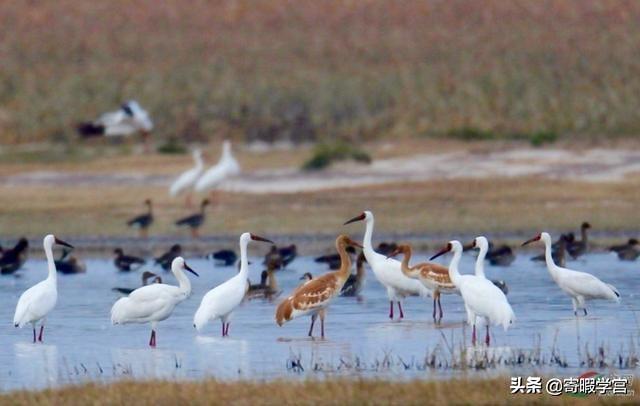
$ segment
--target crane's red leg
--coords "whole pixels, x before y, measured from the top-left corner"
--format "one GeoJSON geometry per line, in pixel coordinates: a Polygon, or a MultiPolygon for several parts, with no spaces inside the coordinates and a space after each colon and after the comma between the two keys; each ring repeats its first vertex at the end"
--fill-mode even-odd
{"type": "Polygon", "coordinates": [[[399,301],[397,302],[398,306],[400,315],[400,319],[403,319],[404,317],[403,311],[402,309],[401,302],[399,301]]]}

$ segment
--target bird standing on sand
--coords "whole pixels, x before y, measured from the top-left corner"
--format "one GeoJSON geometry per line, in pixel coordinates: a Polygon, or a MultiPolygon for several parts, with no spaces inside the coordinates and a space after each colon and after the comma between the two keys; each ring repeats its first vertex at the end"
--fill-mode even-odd
{"type": "Polygon", "coordinates": [[[311,323],[308,335],[312,337],[315,320],[319,315],[321,323],[321,337],[324,338],[324,323],[327,307],[335,297],[339,295],[346,281],[351,273],[351,261],[350,257],[346,251],[346,247],[350,245],[362,248],[362,246],[345,235],[340,235],[336,240],[336,248],[341,257],[342,265],[338,271],[330,272],[316,278],[311,279],[293,291],[291,295],[277,306],[275,318],[276,322],[279,326],[297,317],[311,315],[311,323]]]}
{"type": "Polygon", "coordinates": [[[3,250],[0,259],[0,274],[11,274],[22,268],[28,257],[29,241],[22,236],[13,248],[9,249],[3,250]]]}
{"type": "Polygon", "coordinates": [[[175,258],[182,255],[182,248],[180,244],[173,244],[167,252],[164,253],[155,259],[155,264],[160,265],[163,270],[168,271],[171,269],[171,264],[175,258]]]}
{"type": "Polygon", "coordinates": [[[127,221],[127,225],[130,227],[136,227],[139,229],[140,237],[144,238],[148,238],[148,228],[153,224],[154,218],[152,208],[152,203],[151,199],[147,199],[143,202],[147,207],[147,212],[138,216],[134,217],[127,221]]]}
{"type": "Polygon", "coordinates": [[[247,250],[248,245],[250,241],[260,241],[275,244],[270,240],[259,236],[246,232],[241,235],[239,240],[240,252],[240,270],[238,274],[214,288],[205,294],[194,316],[193,323],[194,327],[200,332],[208,322],[213,320],[220,319],[222,324],[222,337],[228,336],[230,323],[229,320],[233,312],[242,302],[246,294],[249,287],[248,277],[249,269],[247,250]]]}
{"type": "Polygon", "coordinates": [[[202,151],[199,149],[195,149],[192,154],[194,162],[194,167],[182,173],[170,186],[169,193],[171,197],[175,197],[184,192],[187,193],[185,202],[187,207],[191,207],[192,189],[198,179],[204,171],[204,165],[202,157],[202,151]]]}
{"type": "Polygon", "coordinates": [[[47,261],[48,271],[48,277],[44,280],[26,290],[20,297],[17,304],[13,321],[14,326],[22,328],[25,324],[31,324],[33,328],[33,342],[36,343],[36,324],[40,321],[40,331],[38,337],[38,341],[43,342],[43,334],[46,317],[54,308],[57,302],[57,272],[54,261],[52,250],[54,244],[62,245],[73,249],[71,245],[59,239],[53,235],[49,234],[43,238],[43,245],[47,261]]]}
{"type": "Polygon", "coordinates": [[[117,248],[113,250],[115,255],[114,264],[119,271],[124,272],[128,272],[134,270],[136,270],[146,263],[144,259],[134,256],[124,254],[123,248],[117,248]],[[137,267],[134,265],[138,265],[137,267]]]}
{"type": "Polygon", "coordinates": [[[206,218],[205,211],[210,202],[208,199],[204,199],[201,204],[199,212],[188,216],[178,220],[175,223],[176,226],[184,226],[189,227],[193,238],[199,238],[199,230],[206,218]]]}
{"type": "Polygon", "coordinates": [[[410,278],[404,275],[401,270],[401,265],[399,261],[381,254],[373,250],[372,237],[374,226],[374,217],[371,211],[366,211],[361,214],[351,219],[343,224],[346,225],[358,221],[364,221],[366,225],[365,233],[363,239],[364,253],[367,261],[378,281],[386,288],[388,297],[390,304],[389,318],[393,320],[393,301],[397,303],[400,314],[400,319],[404,318],[401,301],[404,297],[412,295],[419,295],[424,298],[431,295],[431,291],[425,287],[422,283],[415,279],[410,278]]]}
{"type": "Polygon", "coordinates": [[[571,270],[566,268],[557,266],[552,258],[551,251],[552,240],[548,233],[543,232],[524,242],[523,246],[536,241],[543,241],[545,248],[545,257],[547,268],[552,278],[561,289],[564,292],[571,297],[574,311],[574,315],[578,316],[577,309],[583,309],[585,317],[587,314],[585,301],[595,299],[604,299],[619,302],[620,298],[620,294],[614,286],[605,283],[596,277],[588,273],[571,270]]]}
{"type": "Polygon", "coordinates": [[[464,302],[467,315],[467,323],[472,326],[472,345],[476,345],[476,325],[478,317],[485,319],[486,325],[485,345],[490,345],[490,338],[489,331],[490,325],[502,325],[505,331],[515,320],[515,315],[504,293],[488,279],[474,275],[460,275],[458,267],[463,251],[463,246],[459,241],[453,240],[448,243],[446,247],[429,259],[432,260],[449,252],[454,252],[448,269],[450,278],[453,283],[459,290],[464,302]]]}
{"type": "Polygon", "coordinates": [[[178,281],[179,286],[170,285],[161,283],[155,283],[138,288],[126,297],[120,298],[113,306],[111,310],[111,321],[113,325],[135,323],[151,323],[151,333],[149,346],[156,347],[156,335],[157,323],[166,319],[170,316],[177,305],[187,299],[191,294],[191,282],[184,272],[185,270],[197,276],[196,272],[188,266],[182,257],[176,257],[172,263],[172,272],[178,281]]]}

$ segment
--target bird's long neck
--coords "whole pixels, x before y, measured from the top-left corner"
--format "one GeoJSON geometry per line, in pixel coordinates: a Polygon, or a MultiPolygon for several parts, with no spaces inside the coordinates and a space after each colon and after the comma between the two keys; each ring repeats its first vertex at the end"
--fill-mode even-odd
{"type": "Polygon", "coordinates": [[[195,154],[194,156],[195,166],[198,170],[202,169],[204,165],[202,158],[200,154],[195,154]]]}
{"type": "Polygon", "coordinates": [[[484,265],[484,261],[488,250],[487,246],[482,245],[481,247],[480,245],[479,253],[476,260],[475,269],[475,274],[476,276],[485,278],[484,265]]]}
{"type": "Polygon", "coordinates": [[[191,284],[189,279],[186,275],[182,270],[178,270],[173,273],[178,281],[180,290],[184,292],[188,295],[190,295],[191,291],[191,284]]]}
{"type": "Polygon", "coordinates": [[[457,249],[454,253],[448,268],[449,272],[449,276],[452,282],[457,286],[460,280],[461,275],[460,275],[458,267],[463,252],[457,249]]]}
{"type": "Polygon", "coordinates": [[[586,227],[582,227],[581,230],[581,242],[586,244],[588,241],[588,234],[587,229],[586,227]]]}
{"type": "Polygon", "coordinates": [[[273,292],[277,291],[278,290],[278,286],[274,270],[270,269],[268,271],[268,283],[269,289],[273,292]]]}
{"type": "Polygon", "coordinates": [[[346,281],[351,273],[351,269],[352,265],[350,256],[346,250],[346,246],[342,245],[338,245],[337,248],[340,258],[340,267],[338,272],[342,278],[346,281]]]}
{"type": "Polygon", "coordinates": [[[554,280],[555,280],[558,272],[557,271],[557,266],[554,261],[553,259],[552,252],[552,246],[551,241],[544,240],[545,248],[545,261],[549,272],[554,280]]]}
{"type": "Polygon", "coordinates": [[[50,246],[45,245],[44,248],[47,261],[48,269],[48,277],[47,279],[52,281],[55,283],[57,280],[57,270],[55,264],[54,257],[53,259],[52,247],[50,246]]]}
{"type": "Polygon", "coordinates": [[[150,203],[146,206],[148,206],[148,214],[151,215],[152,213],[152,204],[150,203]]]}
{"type": "Polygon", "coordinates": [[[374,219],[372,218],[366,220],[366,227],[364,236],[363,241],[363,250],[369,261],[375,252],[373,248],[372,241],[372,237],[374,226],[374,219]]]}
{"type": "Polygon", "coordinates": [[[361,279],[364,275],[365,271],[364,262],[364,254],[362,254],[358,256],[356,264],[356,275],[357,279],[361,279]]]}
{"type": "Polygon", "coordinates": [[[241,258],[240,261],[240,269],[239,274],[242,279],[246,280],[248,276],[249,265],[248,263],[247,248],[248,242],[241,242],[240,247],[241,258]]]}
{"type": "Polygon", "coordinates": [[[409,247],[403,251],[404,255],[402,260],[401,263],[401,269],[403,273],[404,274],[410,277],[414,275],[416,272],[410,268],[409,264],[412,256],[412,251],[409,247]]]}

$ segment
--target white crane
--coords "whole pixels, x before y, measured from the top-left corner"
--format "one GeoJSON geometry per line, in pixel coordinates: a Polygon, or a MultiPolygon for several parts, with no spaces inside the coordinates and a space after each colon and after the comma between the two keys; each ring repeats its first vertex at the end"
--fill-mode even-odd
{"type": "Polygon", "coordinates": [[[452,239],[445,248],[430,258],[432,260],[448,252],[453,251],[453,257],[449,266],[449,274],[451,280],[459,290],[465,304],[468,324],[472,325],[472,344],[476,345],[476,325],[477,317],[483,317],[486,321],[486,332],[485,341],[486,345],[490,345],[490,340],[489,331],[490,325],[502,325],[505,330],[515,321],[515,315],[504,293],[488,279],[474,275],[460,275],[458,267],[463,251],[462,244],[458,241],[452,239]]]}
{"type": "Polygon", "coordinates": [[[156,347],[156,331],[157,323],[170,317],[175,307],[191,295],[191,282],[184,272],[185,270],[199,276],[195,271],[188,266],[182,257],[177,257],[172,261],[171,270],[178,281],[179,286],[157,283],[141,287],[133,291],[129,296],[121,298],[114,304],[111,310],[111,321],[113,325],[135,323],[151,323],[151,333],[149,346],[156,347]]]}
{"type": "Polygon", "coordinates": [[[374,226],[374,217],[371,211],[364,211],[363,213],[351,219],[343,224],[346,225],[358,221],[365,221],[366,228],[363,240],[363,251],[366,259],[379,282],[386,288],[390,304],[389,318],[393,319],[393,302],[396,301],[399,309],[401,320],[404,316],[401,304],[401,300],[407,296],[416,294],[422,297],[432,297],[432,292],[423,285],[419,280],[410,278],[403,274],[401,268],[401,263],[397,260],[378,253],[373,248],[372,241],[372,237],[374,226]]]}
{"type": "Polygon", "coordinates": [[[33,342],[36,343],[36,324],[41,321],[38,341],[42,342],[43,338],[43,334],[46,317],[55,307],[57,300],[57,272],[53,256],[52,249],[53,245],[57,244],[72,248],[71,245],[57,238],[54,235],[50,234],[43,238],[43,244],[48,266],[48,277],[44,280],[26,290],[19,298],[16,308],[13,322],[15,327],[21,328],[25,325],[30,323],[33,328],[33,342]]]}
{"type": "Polygon", "coordinates": [[[195,188],[196,192],[203,192],[214,188],[228,178],[240,174],[240,166],[232,153],[231,144],[227,139],[223,143],[223,148],[221,157],[217,164],[211,167],[199,178],[195,184],[195,188]]]}
{"type": "Polygon", "coordinates": [[[578,309],[583,309],[585,317],[587,314],[585,303],[587,300],[598,299],[604,299],[620,302],[620,294],[615,287],[602,281],[593,275],[583,272],[576,271],[557,266],[554,261],[552,255],[552,241],[550,236],[547,232],[543,232],[527,241],[522,244],[523,246],[533,242],[542,240],[545,245],[545,259],[547,268],[552,278],[562,291],[571,297],[573,305],[574,313],[577,316],[578,309]]]}
{"type": "Polygon", "coordinates": [[[274,244],[271,240],[258,236],[248,232],[241,234],[239,241],[240,249],[240,270],[238,274],[214,288],[205,294],[194,316],[193,323],[194,327],[200,332],[208,322],[213,320],[220,319],[222,324],[222,337],[228,336],[229,328],[230,324],[229,320],[232,313],[242,302],[249,287],[248,276],[249,268],[247,252],[248,243],[252,240],[266,242],[274,244]]]}
{"type": "Polygon", "coordinates": [[[171,197],[175,197],[186,191],[187,195],[186,200],[187,206],[190,206],[191,200],[191,190],[204,170],[204,164],[202,156],[202,152],[200,149],[196,149],[191,153],[194,161],[194,167],[182,173],[170,186],[169,193],[171,197]]]}

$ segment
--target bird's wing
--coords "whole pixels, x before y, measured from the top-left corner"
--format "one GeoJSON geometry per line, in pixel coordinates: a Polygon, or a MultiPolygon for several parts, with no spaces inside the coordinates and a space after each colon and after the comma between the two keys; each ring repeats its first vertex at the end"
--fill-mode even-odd
{"type": "Polygon", "coordinates": [[[593,275],[585,272],[580,272],[562,268],[562,272],[560,276],[560,287],[567,290],[571,293],[588,298],[606,298],[616,300],[619,295],[616,289],[602,281],[593,275]]]}
{"type": "Polygon", "coordinates": [[[292,304],[294,309],[304,311],[323,306],[334,296],[340,291],[342,284],[337,276],[332,272],[315,279],[310,280],[295,290],[292,296],[292,304]]]}
{"type": "Polygon", "coordinates": [[[172,184],[170,188],[170,196],[176,196],[183,191],[193,186],[199,177],[202,172],[202,168],[193,168],[186,171],[179,176],[172,184]]]}
{"type": "Polygon", "coordinates": [[[195,190],[201,192],[215,186],[223,180],[224,180],[227,175],[227,170],[224,166],[219,163],[212,167],[207,170],[198,180],[195,185],[195,190]]]}
{"type": "Polygon", "coordinates": [[[45,280],[28,289],[20,296],[14,317],[14,323],[20,323],[20,326],[29,321],[26,318],[37,320],[45,316],[55,306],[57,295],[50,295],[45,288],[45,280]]]}
{"type": "Polygon", "coordinates": [[[195,214],[188,216],[178,220],[174,223],[177,225],[186,225],[190,224],[198,219],[201,215],[199,214],[195,214]]]}

